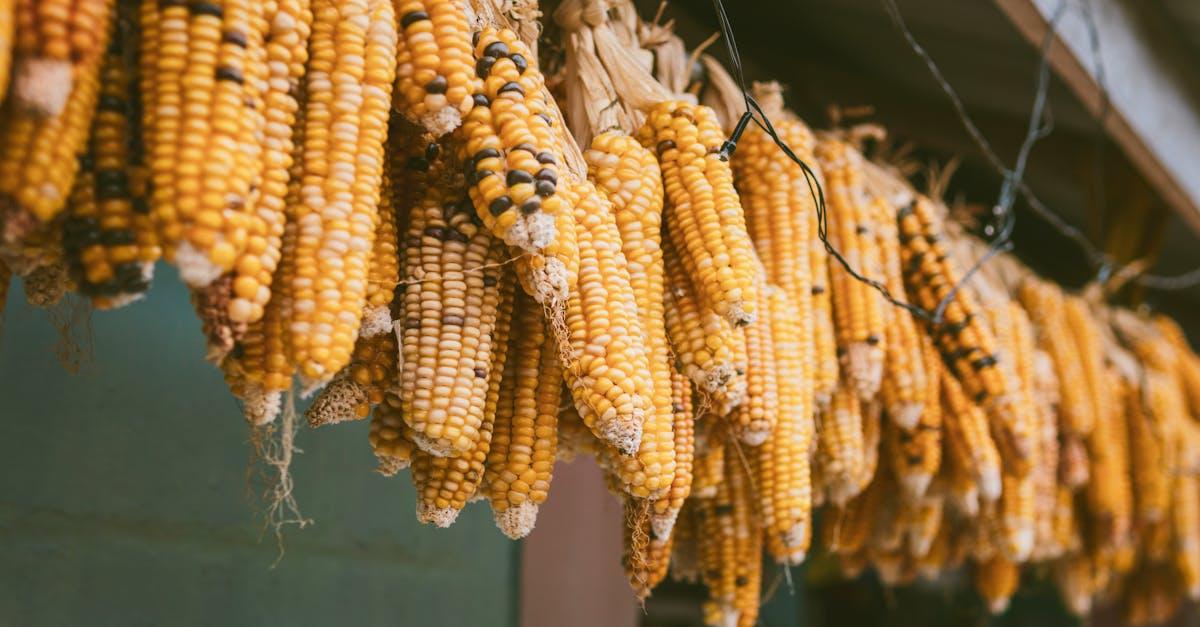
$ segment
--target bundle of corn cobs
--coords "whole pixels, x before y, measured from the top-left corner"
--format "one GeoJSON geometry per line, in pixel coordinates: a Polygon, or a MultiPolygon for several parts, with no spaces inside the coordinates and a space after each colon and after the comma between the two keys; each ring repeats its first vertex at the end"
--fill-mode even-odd
{"type": "Polygon", "coordinates": [[[643,22],[625,0],[565,0],[552,17],[559,44],[539,58],[537,3],[495,0],[10,0],[0,3],[0,88],[7,87],[0,123],[0,268],[21,276],[30,302],[49,307],[73,289],[103,310],[129,304],[148,290],[155,261],[172,262],[189,286],[215,362],[256,426],[274,421],[295,377],[315,399],[306,416],[313,426],[371,417],[370,442],[384,475],[410,468],[420,520],[446,527],[470,500],[488,499],[502,532],[516,539],[532,531],[557,458],[595,456],[626,508],[626,567],[636,592],[643,597],[668,573],[703,581],[710,593],[705,615],[711,624],[754,624],[760,601],[761,553],[793,566],[816,548],[852,575],[870,565],[889,584],[934,577],[965,564],[991,610],[1003,610],[1026,563],[1049,564],[1070,609],[1085,614],[1096,599],[1121,601],[1135,622],[1162,619],[1200,588],[1200,362],[1172,321],[1108,307],[1098,297],[1067,295],[1003,255],[956,290],[981,246],[885,162],[864,159],[853,131],[813,132],[784,108],[777,84],[756,84],[754,93],[782,139],[814,171],[812,182],[763,129],[751,126],[735,148],[725,142],[741,111],[741,96],[712,57],[689,53],[667,25],[643,22]],[[818,237],[821,228],[846,265],[939,319],[915,316],[848,272],[818,237]],[[814,183],[823,187],[828,223],[818,225],[814,183]]]}

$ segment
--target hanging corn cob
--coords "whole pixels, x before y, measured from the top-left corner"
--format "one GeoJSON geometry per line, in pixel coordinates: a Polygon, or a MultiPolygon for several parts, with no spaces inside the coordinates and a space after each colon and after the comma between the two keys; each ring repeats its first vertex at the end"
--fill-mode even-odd
{"type": "Polygon", "coordinates": [[[15,16],[13,2],[7,3],[8,33],[12,33],[15,18],[15,41],[13,67],[13,95],[16,106],[37,117],[53,117],[62,114],[81,71],[99,58],[105,50],[108,25],[115,3],[105,0],[15,0],[15,16]]]}
{"type": "Polygon", "coordinates": [[[400,26],[395,92],[396,108],[412,121],[420,124],[437,137],[456,129],[473,104],[472,96],[480,91],[480,81],[490,68],[485,62],[476,63],[472,52],[472,36],[463,4],[457,0],[406,0],[396,3],[396,13],[400,26]]]}

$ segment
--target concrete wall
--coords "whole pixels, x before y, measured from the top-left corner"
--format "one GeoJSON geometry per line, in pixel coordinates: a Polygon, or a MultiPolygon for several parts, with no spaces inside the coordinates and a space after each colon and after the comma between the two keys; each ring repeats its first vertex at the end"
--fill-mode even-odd
{"type": "Polygon", "coordinates": [[[406,474],[388,480],[373,473],[365,422],[300,432],[294,469],[297,500],[314,525],[286,533],[286,554],[275,569],[276,545],[270,537],[261,541],[244,477],[249,448],[238,409],[216,371],[202,360],[202,339],[185,291],[169,269],[163,269],[148,300],[116,312],[98,312],[93,316],[94,358],[77,376],[66,373],[54,355],[57,335],[44,312],[27,307],[17,285],[10,294],[0,345],[0,590],[0,625],[108,625],[515,625],[517,546],[500,536],[485,505],[473,505],[450,530],[427,529],[414,520],[414,494],[406,474]]]}

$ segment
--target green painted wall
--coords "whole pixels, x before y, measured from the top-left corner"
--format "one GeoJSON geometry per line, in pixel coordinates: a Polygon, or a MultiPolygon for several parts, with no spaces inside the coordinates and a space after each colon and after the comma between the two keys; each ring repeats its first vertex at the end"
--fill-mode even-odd
{"type": "Polygon", "coordinates": [[[285,558],[272,569],[277,549],[271,537],[261,541],[244,477],[249,448],[239,412],[216,370],[202,360],[202,340],[184,288],[162,267],[150,298],[117,312],[98,312],[93,316],[94,358],[77,376],[66,373],[53,354],[58,335],[44,312],[26,307],[18,284],[10,294],[0,345],[0,572],[0,625],[109,625],[514,625],[517,545],[501,538],[485,506],[472,506],[449,531],[423,527],[414,520],[414,494],[406,474],[390,480],[373,473],[365,422],[300,432],[294,470],[297,500],[314,525],[287,531],[285,558]]]}

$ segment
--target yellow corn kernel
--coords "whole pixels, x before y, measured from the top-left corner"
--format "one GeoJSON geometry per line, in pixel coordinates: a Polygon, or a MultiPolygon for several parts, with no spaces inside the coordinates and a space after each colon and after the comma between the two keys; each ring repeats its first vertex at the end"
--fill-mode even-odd
{"type": "MultiPolygon", "coordinates": [[[[750,486],[750,479],[741,464],[726,465],[725,479],[719,484],[717,496],[698,510],[701,514],[703,580],[708,589],[708,598],[705,603],[706,624],[751,626],[756,623],[760,601],[762,534],[754,519],[754,502],[750,486]]],[[[727,456],[737,455],[736,451],[728,451],[727,456]]]]}
{"type": "Polygon", "coordinates": [[[1019,329],[1029,324],[1022,309],[1013,305],[998,303],[984,308],[984,319],[995,337],[997,362],[994,368],[1005,381],[1005,386],[1009,393],[1007,399],[995,399],[990,406],[989,417],[993,439],[999,449],[1005,471],[1019,477],[1026,477],[1036,463],[1036,448],[1035,419],[1031,391],[1019,373],[1025,353],[1017,347],[1019,329]]]}
{"type": "Polygon", "coordinates": [[[759,301],[756,305],[759,314],[756,320],[738,331],[745,339],[747,362],[745,373],[747,392],[745,400],[735,408],[730,416],[731,423],[739,440],[749,446],[758,446],[768,438],[774,430],[779,415],[778,365],[776,361],[777,350],[774,344],[773,327],[781,327],[787,321],[780,321],[777,325],[771,318],[770,301],[773,292],[779,292],[778,288],[766,284],[764,274],[760,272],[756,291],[759,301]]]}
{"type": "Polygon", "coordinates": [[[656,152],[662,170],[667,203],[665,214],[667,230],[689,276],[693,278],[701,302],[738,327],[752,322],[757,314],[756,307],[754,254],[738,195],[734,188],[730,166],[719,150],[725,139],[714,112],[709,108],[676,101],[664,101],[648,112],[646,122],[636,134],[643,145],[656,152]]]}
{"type": "Polygon", "coordinates": [[[370,337],[382,334],[392,334],[391,308],[400,276],[399,236],[397,224],[397,208],[393,202],[391,176],[384,175],[381,186],[378,219],[368,273],[366,299],[360,336],[370,337]]]}
{"type": "Polygon", "coordinates": [[[668,287],[665,300],[665,325],[678,368],[689,377],[702,394],[716,396],[732,406],[740,404],[745,395],[745,378],[737,374],[733,348],[739,344],[738,332],[727,320],[701,305],[696,297],[680,258],[672,246],[665,244],[664,260],[668,287]]]}
{"type": "Polygon", "coordinates": [[[364,419],[370,414],[372,407],[382,403],[386,390],[395,384],[398,366],[398,350],[396,337],[392,332],[370,337],[358,337],[350,364],[343,368],[326,387],[322,389],[306,411],[306,418],[311,427],[364,419]]]}
{"type": "MultiPolygon", "coordinates": [[[[36,113],[11,98],[0,111],[0,196],[7,208],[0,216],[0,245],[13,246],[27,238],[42,225],[51,222],[64,208],[79,166],[80,156],[87,151],[87,139],[99,94],[102,53],[112,33],[110,14],[115,7],[113,0],[102,0],[97,8],[88,8],[80,13],[99,12],[87,17],[89,38],[95,38],[98,49],[77,66],[68,67],[66,89],[62,106],[53,114],[36,113]]],[[[18,39],[25,33],[35,36],[41,16],[30,17],[30,12],[37,12],[42,0],[22,0],[17,7],[18,39]],[[24,25],[25,19],[33,19],[31,23],[24,25]]],[[[55,0],[44,4],[65,8],[63,0],[55,0]]],[[[70,9],[66,15],[56,12],[60,16],[69,19],[70,9]]],[[[19,83],[13,90],[20,91],[19,83]]]]}
{"type": "Polygon", "coordinates": [[[314,21],[306,83],[303,177],[297,220],[300,227],[295,284],[295,316],[290,327],[293,354],[302,379],[309,385],[326,382],[349,361],[363,312],[377,213],[392,82],[395,68],[396,25],[390,0],[356,0],[352,2],[314,1],[314,21]]]}
{"type": "Polygon", "coordinates": [[[504,377],[515,373],[515,368],[507,359],[509,348],[514,299],[514,277],[507,271],[499,280],[500,296],[494,325],[484,330],[494,346],[488,354],[475,357],[474,367],[485,373],[486,389],[484,416],[474,448],[453,457],[439,457],[421,449],[421,440],[414,440],[418,447],[413,453],[411,476],[418,493],[417,518],[422,523],[431,523],[444,528],[452,524],[467,501],[473,498],[483,479],[486,460],[489,453],[493,424],[498,409],[501,385],[504,377]]]}
{"type": "Polygon", "coordinates": [[[387,394],[383,402],[376,406],[372,415],[369,434],[369,442],[378,462],[377,472],[385,476],[392,476],[401,470],[410,466],[416,445],[406,435],[407,428],[401,414],[401,403],[399,398],[391,394],[387,394]]]}
{"type": "Polygon", "coordinates": [[[718,486],[723,480],[725,469],[725,451],[723,431],[725,427],[714,421],[698,423],[695,435],[695,459],[691,492],[693,497],[700,499],[714,498],[717,494],[718,486]]]}
{"type": "Polygon", "coordinates": [[[528,297],[518,294],[514,311],[513,345],[507,361],[512,364],[512,379],[501,382],[501,393],[484,478],[497,526],[511,539],[521,539],[533,530],[540,504],[546,500],[551,480],[557,444],[558,413],[561,389],[561,374],[553,341],[545,332],[544,323],[535,304],[528,297]]]}
{"type": "Polygon", "coordinates": [[[839,379],[839,367],[829,283],[829,256],[823,242],[816,236],[818,229],[817,221],[815,215],[809,221],[809,256],[812,279],[812,303],[814,362],[813,384],[814,388],[814,401],[818,407],[828,407],[839,379]]]}
{"type": "Polygon", "coordinates": [[[819,440],[817,456],[822,467],[822,477],[827,495],[835,505],[843,505],[859,492],[859,480],[863,474],[866,458],[863,423],[863,408],[855,390],[841,385],[835,392],[829,408],[819,411],[817,416],[819,440]]]}
{"type": "MultiPolygon", "coordinates": [[[[498,316],[504,267],[499,266],[507,255],[502,244],[475,222],[471,208],[461,197],[461,189],[449,181],[430,184],[423,199],[412,207],[407,224],[404,305],[398,321],[401,346],[400,398],[404,401],[404,418],[417,434],[416,443],[424,450],[441,456],[474,450],[479,442],[488,382],[486,367],[490,354],[499,348],[489,336],[498,316]],[[478,362],[483,362],[484,370],[476,371],[478,362]]],[[[442,163],[429,176],[439,181],[439,168],[450,168],[442,163]]]]}
{"type": "Polygon", "coordinates": [[[459,154],[467,174],[470,196],[479,217],[495,236],[511,246],[530,252],[537,252],[554,242],[557,230],[552,209],[561,201],[555,199],[559,181],[558,162],[550,128],[549,106],[544,94],[544,78],[537,66],[536,58],[512,31],[488,27],[479,33],[474,46],[475,57],[486,67],[481,90],[472,96],[474,102],[457,133],[461,139],[459,154]]]}
{"type": "Polygon", "coordinates": [[[4,47],[7,52],[15,21],[15,36],[13,78],[13,98],[16,105],[36,116],[49,117],[60,115],[65,107],[79,69],[95,62],[105,51],[108,26],[115,4],[106,0],[18,0],[6,3],[8,29],[4,47]]]}
{"type": "Polygon", "coordinates": [[[968,398],[957,378],[945,367],[939,366],[943,408],[943,426],[947,452],[957,466],[974,482],[980,498],[986,501],[992,501],[999,497],[1002,489],[1001,464],[999,453],[988,429],[988,421],[982,410],[968,398]]]}
{"type": "Polygon", "coordinates": [[[567,304],[566,315],[570,346],[570,358],[563,371],[580,415],[596,435],[626,455],[638,454],[636,460],[641,467],[622,476],[633,496],[645,497],[667,489],[673,469],[673,442],[669,435],[670,424],[651,418],[654,411],[647,352],[627,263],[620,251],[620,234],[608,200],[588,181],[577,184],[575,194],[580,200],[575,205],[575,237],[579,253],[579,266],[567,304]]]}
{"type": "MultiPolygon", "coordinates": [[[[929,369],[924,363],[923,339],[916,320],[910,312],[888,305],[886,309],[887,323],[885,333],[885,363],[880,392],[890,419],[903,429],[910,430],[918,426],[923,408],[929,369]]],[[[880,252],[884,283],[892,297],[900,298],[906,294],[899,247],[899,231],[894,218],[896,211],[883,197],[874,197],[870,203],[875,216],[877,241],[880,252]]]]}
{"type": "Polygon", "coordinates": [[[472,106],[472,97],[480,88],[477,72],[485,75],[499,55],[485,55],[477,65],[472,51],[472,37],[468,17],[463,5],[454,0],[405,0],[395,3],[400,26],[395,89],[395,99],[397,110],[435,135],[440,136],[456,129],[472,106]]]}

